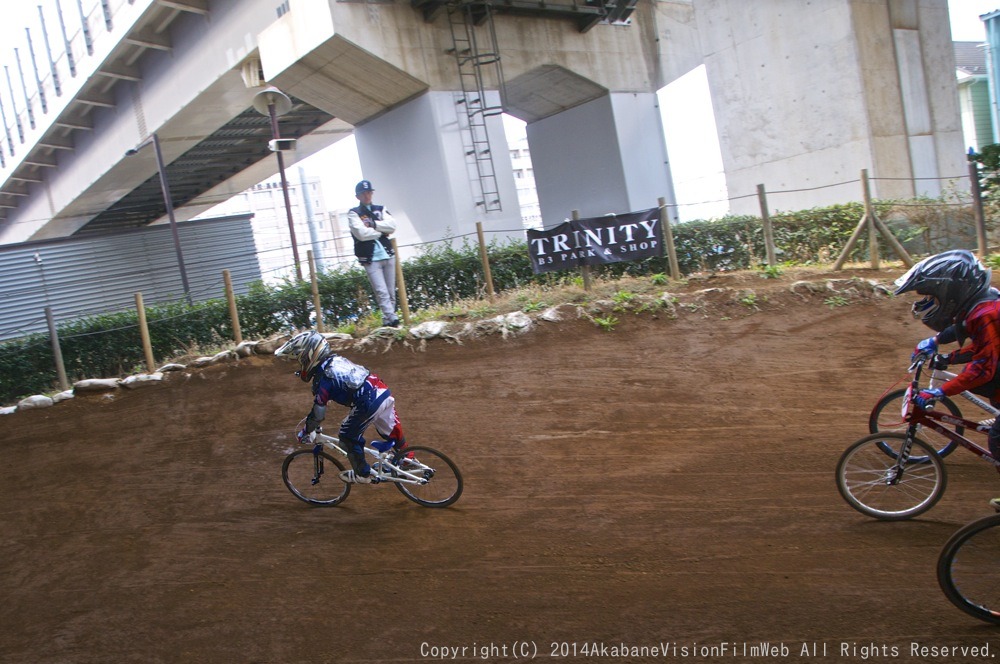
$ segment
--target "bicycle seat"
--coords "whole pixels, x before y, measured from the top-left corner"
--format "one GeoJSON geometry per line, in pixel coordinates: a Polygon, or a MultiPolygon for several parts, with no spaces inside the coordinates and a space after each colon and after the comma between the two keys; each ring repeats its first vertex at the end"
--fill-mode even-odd
{"type": "Polygon", "coordinates": [[[393,448],[393,441],[372,441],[371,446],[376,450],[381,453],[387,452],[393,448]]]}

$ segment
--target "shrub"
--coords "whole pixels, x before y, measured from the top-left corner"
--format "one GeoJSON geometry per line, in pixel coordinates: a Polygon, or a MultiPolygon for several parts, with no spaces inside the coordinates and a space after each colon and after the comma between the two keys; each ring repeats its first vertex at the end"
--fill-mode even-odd
{"type": "MultiPolygon", "coordinates": [[[[127,310],[63,323],[57,328],[69,380],[127,374],[145,365],[135,311],[127,310]]],[[[749,269],[763,265],[766,254],[761,219],[747,215],[731,215],[715,220],[693,221],[673,226],[674,245],[681,273],[749,269]]],[[[411,311],[443,307],[487,295],[478,246],[465,240],[457,248],[451,239],[429,246],[402,266],[411,311]]],[[[776,250],[783,265],[821,263],[845,245],[865,212],[861,203],[852,203],[771,215],[776,250]]],[[[189,305],[183,302],[148,307],[146,312],[154,357],[163,360],[181,355],[192,348],[224,345],[233,335],[226,302],[220,298],[189,305]]],[[[287,280],[276,285],[252,284],[247,293],[236,298],[242,333],[247,340],[265,338],[280,331],[305,328],[315,324],[310,283],[287,280]]],[[[48,334],[34,334],[0,343],[0,402],[8,403],[26,395],[55,390],[56,376],[48,334]]],[[[364,271],[358,266],[323,272],[316,277],[323,317],[327,329],[363,328],[366,321],[378,317],[364,271]]],[[[487,247],[495,292],[499,293],[525,287],[580,286],[579,271],[533,274],[525,241],[493,242],[487,247]]],[[[939,233],[935,226],[943,219],[967,218],[971,211],[943,198],[905,203],[879,201],[874,204],[881,219],[892,217],[895,230],[905,243],[939,233]]],[[[622,276],[644,276],[656,283],[663,283],[670,271],[666,256],[593,267],[594,278],[613,279],[622,276]]],[[[848,260],[861,261],[868,259],[868,233],[862,233],[848,260]]],[[[891,249],[884,242],[879,244],[881,255],[891,259],[891,249]]],[[[476,313],[488,314],[488,307],[476,313]]]]}

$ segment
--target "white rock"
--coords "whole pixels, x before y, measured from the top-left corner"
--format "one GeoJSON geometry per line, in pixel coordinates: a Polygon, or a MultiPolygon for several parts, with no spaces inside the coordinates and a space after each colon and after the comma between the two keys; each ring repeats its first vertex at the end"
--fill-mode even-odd
{"type": "Polygon", "coordinates": [[[466,322],[459,330],[449,330],[448,337],[457,340],[467,337],[471,337],[475,335],[477,327],[477,325],[471,322],[466,322]]]}
{"type": "Polygon", "coordinates": [[[237,356],[242,357],[247,357],[255,353],[255,347],[257,346],[257,342],[247,341],[242,341],[234,350],[237,356]]]}
{"type": "Polygon", "coordinates": [[[12,406],[10,407],[6,407],[0,408],[0,416],[5,415],[9,415],[14,413],[18,410],[16,406],[12,406]]]}
{"type": "Polygon", "coordinates": [[[583,316],[583,310],[581,306],[569,303],[564,303],[546,309],[538,318],[545,321],[552,322],[556,322],[562,320],[567,316],[579,318],[583,316]]]}
{"type": "Polygon", "coordinates": [[[119,379],[85,379],[74,383],[73,392],[97,392],[113,390],[117,388],[119,383],[119,379]]]}
{"type": "Polygon", "coordinates": [[[169,363],[164,365],[157,370],[157,373],[169,372],[178,371],[182,371],[186,369],[186,365],[181,364],[177,363],[169,363]]]}
{"type": "Polygon", "coordinates": [[[74,398],[73,390],[67,390],[58,393],[52,397],[54,403],[58,403],[62,401],[67,400],[74,398]]]}
{"type": "Polygon", "coordinates": [[[159,372],[151,374],[140,374],[130,376],[121,381],[121,385],[126,388],[132,389],[158,382],[163,380],[163,374],[159,372]]]}
{"type": "Polygon", "coordinates": [[[25,410],[37,408],[51,407],[54,403],[51,398],[43,395],[34,395],[26,398],[17,403],[17,410],[25,410]]]}
{"type": "Polygon", "coordinates": [[[443,321],[427,321],[409,329],[409,333],[413,336],[420,339],[427,339],[441,336],[447,327],[447,323],[443,321]]]}
{"type": "Polygon", "coordinates": [[[504,322],[504,317],[500,315],[493,318],[477,321],[474,325],[475,333],[485,335],[499,333],[503,332],[505,327],[504,322]]]}
{"type": "Polygon", "coordinates": [[[503,323],[505,327],[517,331],[524,331],[532,326],[532,320],[528,315],[520,311],[514,311],[503,317],[503,323]]]}
{"type": "Polygon", "coordinates": [[[562,317],[559,306],[554,306],[547,309],[540,314],[539,318],[545,321],[552,322],[556,322],[562,320],[562,317]]]}
{"type": "Polygon", "coordinates": [[[237,355],[233,351],[227,350],[228,351],[223,351],[213,356],[206,356],[195,359],[191,364],[196,367],[202,367],[216,364],[233,359],[237,359],[237,355]]]}

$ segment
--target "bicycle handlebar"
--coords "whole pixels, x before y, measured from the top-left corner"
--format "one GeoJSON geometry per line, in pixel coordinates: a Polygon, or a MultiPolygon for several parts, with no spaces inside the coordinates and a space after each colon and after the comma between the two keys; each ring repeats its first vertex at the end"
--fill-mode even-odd
{"type": "Polygon", "coordinates": [[[923,365],[930,357],[926,354],[917,354],[908,369],[909,373],[917,372],[918,376],[921,369],[923,365]]]}
{"type": "Polygon", "coordinates": [[[944,370],[948,367],[947,356],[942,354],[935,353],[933,354],[918,354],[908,368],[908,372],[912,372],[917,368],[918,364],[929,364],[932,369],[944,370]]]}

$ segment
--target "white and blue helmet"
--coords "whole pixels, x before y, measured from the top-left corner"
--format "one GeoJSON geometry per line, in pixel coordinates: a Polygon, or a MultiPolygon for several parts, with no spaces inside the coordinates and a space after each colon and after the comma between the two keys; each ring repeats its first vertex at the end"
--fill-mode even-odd
{"type": "Polygon", "coordinates": [[[318,332],[311,330],[297,334],[275,351],[276,356],[293,358],[297,360],[300,368],[296,373],[305,383],[311,380],[317,367],[333,353],[325,337],[318,332]]]}

